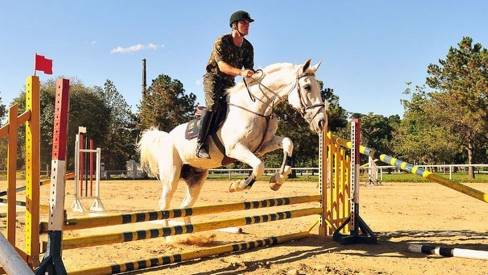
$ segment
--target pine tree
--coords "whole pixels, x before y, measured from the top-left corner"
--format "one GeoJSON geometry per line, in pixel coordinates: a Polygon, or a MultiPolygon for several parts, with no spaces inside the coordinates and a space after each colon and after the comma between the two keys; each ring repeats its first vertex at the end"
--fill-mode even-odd
{"type": "MultiPolygon", "coordinates": [[[[450,134],[456,136],[466,150],[468,164],[472,164],[477,152],[483,152],[480,147],[484,146],[488,140],[488,50],[479,43],[473,44],[472,38],[464,37],[456,48],[451,47],[445,59],[440,59],[438,64],[429,64],[428,69],[427,85],[435,91],[429,94],[431,100],[426,110],[433,119],[441,122],[448,129],[450,134]]],[[[475,177],[471,166],[469,172],[470,179],[475,177]]]]}
{"type": "Polygon", "coordinates": [[[108,109],[110,114],[108,118],[107,118],[109,130],[102,143],[106,145],[102,149],[102,155],[104,159],[105,168],[111,170],[121,170],[125,169],[126,161],[135,158],[136,151],[135,153],[136,138],[138,133],[135,127],[136,124],[135,117],[126,101],[117,89],[113,82],[107,79],[103,87],[95,87],[96,92],[101,98],[108,109]]]}
{"type": "Polygon", "coordinates": [[[179,124],[189,121],[192,117],[196,106],[196,96],[192,93],[186,94],[182,84],[179,80],[173,79],[167,75],[162,74],[153,80],[151,85],[147,90],[146,96],[143,98],[139,107],[139,127],[141,130],[153,127],[157,127],[161,130],[165,131],[169,131],[179,124]]]}

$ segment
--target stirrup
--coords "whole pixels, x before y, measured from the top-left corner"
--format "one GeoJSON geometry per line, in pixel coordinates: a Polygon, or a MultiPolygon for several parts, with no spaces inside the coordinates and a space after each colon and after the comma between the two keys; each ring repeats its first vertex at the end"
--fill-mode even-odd
{"type": "Polygon", "coordinates": [[[210,155],[209,154],[208,149],[204,148],[206,147],[205,144],[203,144],[198,146],[197,147],[196,156],[199,158],[210,159],[210,155]]]}

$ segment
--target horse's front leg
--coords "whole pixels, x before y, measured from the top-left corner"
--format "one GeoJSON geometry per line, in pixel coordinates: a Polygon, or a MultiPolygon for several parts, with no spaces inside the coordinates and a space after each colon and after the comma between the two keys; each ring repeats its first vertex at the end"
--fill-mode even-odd
{"type": "Polygon", "coordinates": [[[267,153],[275,150],[281,148],[283,149],[283,161],[279,171],[274,174],[270,179],[270,188],[276,192],[286,180],[291,172],[290,158],[291,158],[293,151],[293,143],[289,137],[274,136],[272,139],[264,143],[260,151],[259,150],[259,155],[263,155],[267,153]]]}
{"type": "Polygon", "coordinates": [[[227,155],[230,157],[247,164],[251,166],[253,170],[251,175],[249,175],[246,179],[237,181],[232,183],[229,188],[230,192],[242,191],[242,190],[251,188],[255,181],[257,177],[261,176],[264,172],[264,162],[256,156],[245,146],[238,142],[231,150],[228,150],[227,155]]]}

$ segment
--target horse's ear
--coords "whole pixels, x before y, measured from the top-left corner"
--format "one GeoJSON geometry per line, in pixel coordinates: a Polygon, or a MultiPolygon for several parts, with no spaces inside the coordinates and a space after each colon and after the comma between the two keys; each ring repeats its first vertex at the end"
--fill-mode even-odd
{"type": "Polygon", "coordinates": [[[312,66],[311,69],[314,73],[317,71],[321,64],[321,61],[319,61],[316,65],[312,66]]]}
{"type": "Polygon", "coordinates": [[[302,71],[302,73],[304,73],[308,70],[306,69],[309,69],[311,63],[311,59],[308,59],[303,66],[302,71]]]}

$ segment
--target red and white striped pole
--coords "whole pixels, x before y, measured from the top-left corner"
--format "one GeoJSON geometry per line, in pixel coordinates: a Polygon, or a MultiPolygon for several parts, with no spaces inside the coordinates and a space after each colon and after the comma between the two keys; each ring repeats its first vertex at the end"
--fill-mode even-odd
{"type": "Polygon", "coordinates": [[[65,184],[67,148],[68,117],[69,111],[69,80],[65,79],[59,79],[56,83],[56,93],[55,108],[53,137],[52,154],[51,181],[49,207],[48,236],[48,247],[42,262],[36,271],[36,274],[44,274],[48,270],[54,270],[55,274],[66,274],[66,270],[62,261],[62,232],[64,221],[65,184]]]}

